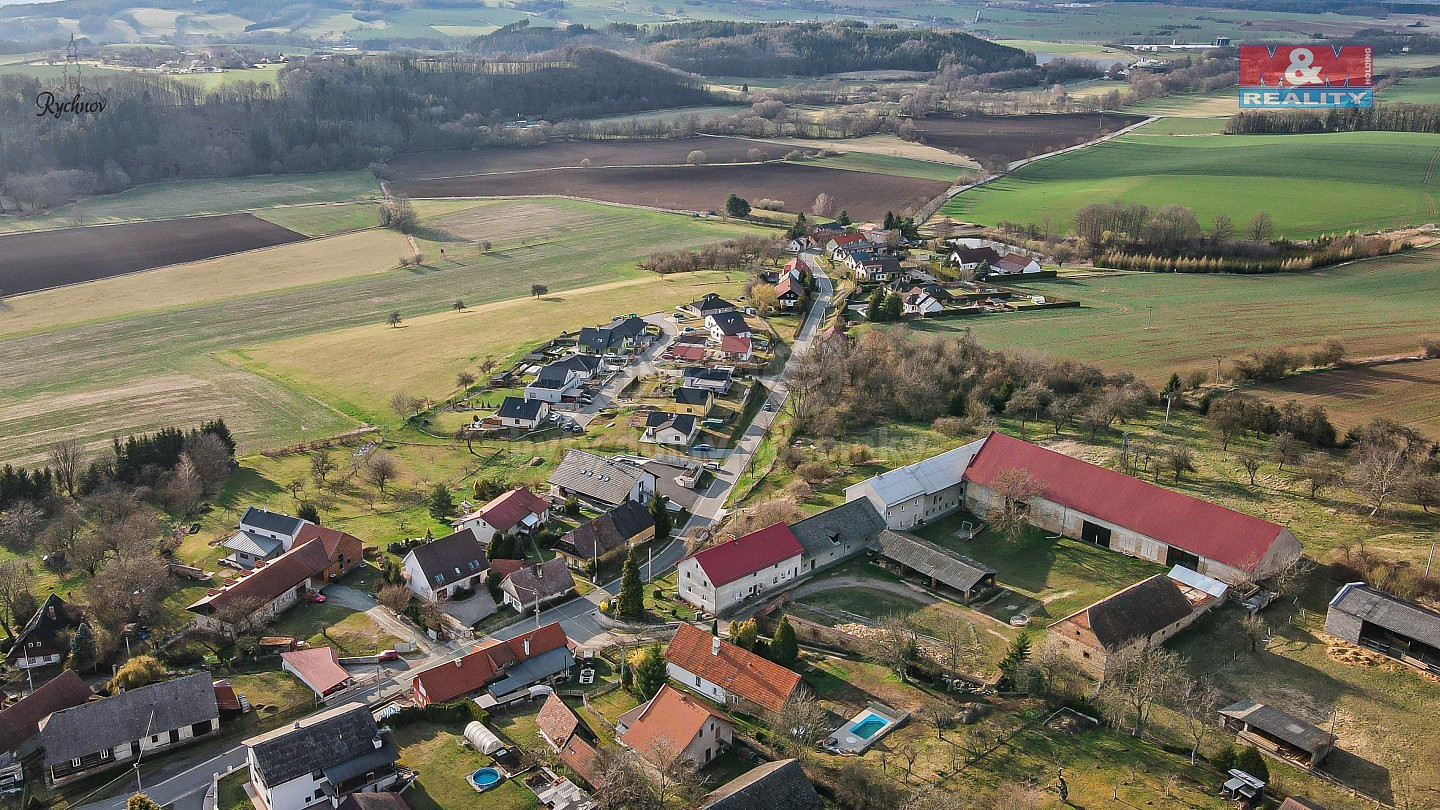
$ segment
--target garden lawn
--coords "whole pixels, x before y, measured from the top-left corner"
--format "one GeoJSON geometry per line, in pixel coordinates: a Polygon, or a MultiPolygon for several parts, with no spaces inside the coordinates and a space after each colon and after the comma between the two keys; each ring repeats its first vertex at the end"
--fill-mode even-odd
{"type": "Polygon", "coordinates": [[[1222,211],[1242,226],[1261,209],[1273,216],[1277,235],[1304,239],[1324,232],[1369,231],[1435,221],[1437,188],[1430,167],[1440,147],[1440,134],[1366,132],[1309,135],[1260,135],[1217,138],[1163,138],[1126,136],[1027,165],[1001,180],[958,195],[941,210],[954,218],[990,225],[1003,221],[1030,223],[1045,217],[1062,229],[1068,229],[1076,211],[1093,202],[1117,199],[1157,208],[1172,203],[1193,208],[1207,226],[1222,211]]]}
{"type": "Polygon", "coordinates": [[[292,608],[266,630],[266,635],[289,636],[305,641],[312,647],[333,646],[340,657],[372,655],[382,650],[393,648],[399,639],[387,633],[365,613],[329,604],[306,603],[292,608]]]}
{"type": "Polygon", "coordinates": [[[405,800],[413,810],[438,810],[442,808],[477,807],[499,810],[516,810],[538,807],[538,802],[534,794],[518,781],[510,779],[480,795],[466,781],[466,776],[479,768],[494,764],[492,759],[462,745],[463,725],[457,724],[452,726],[423,722],[398,725],[392,739],[401,752],[399,764],[417,772],[417,779],[414,785],[404,793],[405,800]]]}

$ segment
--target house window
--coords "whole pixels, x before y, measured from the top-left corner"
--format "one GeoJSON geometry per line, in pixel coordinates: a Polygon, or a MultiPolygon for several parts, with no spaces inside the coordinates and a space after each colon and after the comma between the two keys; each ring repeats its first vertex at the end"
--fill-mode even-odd
{"type": "Polygon", "coordinates": [[[701,685],[701,677],[697,675],[695,677],[695,684],[697,687],[701,685]]]}
{"type": "Polygon", "coordinates": [[[71,760],[71,765],[73,768],[77,768],[81,767],[82,759],[76,758],[71,760]]]}

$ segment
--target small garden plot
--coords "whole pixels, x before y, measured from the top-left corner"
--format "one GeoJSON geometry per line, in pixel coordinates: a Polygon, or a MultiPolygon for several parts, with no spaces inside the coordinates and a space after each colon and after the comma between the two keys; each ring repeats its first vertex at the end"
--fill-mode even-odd
{"type": "MultiPolygon", "coordinates": [[[[466,780],[466,776],[494,764],[490,758],[460,744],[462,727],[423,722],[404,724],[394,730],[394,741],[400,752],[400,764],[417,772],[417,780],[404,794],[407,803],[415,810],[476,806],[475,791],[466,780]]],[[[508,779],[484,793],[483,807],[504,810],[536,807],[536,797],[518,780],[508,779]]]]}

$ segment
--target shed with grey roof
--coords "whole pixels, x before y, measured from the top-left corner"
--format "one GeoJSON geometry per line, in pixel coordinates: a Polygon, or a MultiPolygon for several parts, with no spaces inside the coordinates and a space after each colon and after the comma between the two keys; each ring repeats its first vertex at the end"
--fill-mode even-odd
{"type": "Polygon", "coordinates": [[[259,534],[292,539],[307,522],[300,518],[251,506],[245,510],[237,528],[249,530],[259,534]]]}
{"type": "Polygon", "coordinates": [[[1263,751],[1282,758],[1292,760],[1306,767],[1318,767],[1333,748],[1335,736],[1316,726],[1270,705],[1243,700],[1219,710],[1221,725],[1245,740],[1254,743],[1263,751]]]}
{"type": "Polygon", "coordinates": [[[928,578],[930,587],[945,586],[958,592],[966,604],[995,586],[996,570],[977,561],[944,548],[911,534],[885,529],[878,534],[874,546],[881,557],[900,567],[902,573],[912,572],[928,578]]]}
{"type": "Polygon", "coordinates": [[[803,768],[796,759],[788,759],[762,764],[739,776],[704,797],[697,810],[821,810],[823,803],[814,787],[805,776],[803,768]]]}
{"type": "Polygon", "coordinates": [[[44,749],[44,763],[52,784],[58,784],[132,760],[139,754],[179,747],[216,731],[219,726],[219,710],[210,673],[201,672],[125,691],[106,699],[86,703],[56,712],[41,722],[40,742],[44,749]]]}
{"type": "Polygon", "coordinates": [[[1381,590],[1358,582],[1344,585],[1330,603],[1325,624],[1326,632],[1351,643],[1368,648],[1416,668],[1440,674],[1440,613],[1381,590]]]}

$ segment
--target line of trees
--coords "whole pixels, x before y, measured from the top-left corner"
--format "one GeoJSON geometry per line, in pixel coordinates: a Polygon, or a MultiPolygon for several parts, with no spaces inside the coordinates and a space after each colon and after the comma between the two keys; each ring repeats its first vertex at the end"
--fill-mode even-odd
{"type": "Polygon", "coordinates": [[[785,255],[784,245],[778,238],[762,235],[742,237],[691,251],[657,252],[637,262],[640,269],[663,275],[704,270],[736,270],[744,268],[759,269],[763,263],[776,261],[785,255]]]}
{"type": "Polygon", "coordinates": [[[1365,108],[1334,108],[1323,111],[1301,110],[1243,111],[1234,115],[1227,121],[1226,134],[1299,134],[1374,131],[1440,133],[1440,104],[1407,104],[1401,103],[1365,108]]]}

